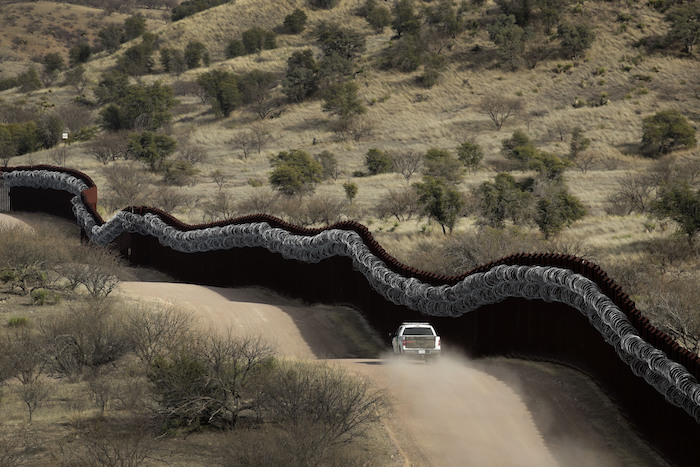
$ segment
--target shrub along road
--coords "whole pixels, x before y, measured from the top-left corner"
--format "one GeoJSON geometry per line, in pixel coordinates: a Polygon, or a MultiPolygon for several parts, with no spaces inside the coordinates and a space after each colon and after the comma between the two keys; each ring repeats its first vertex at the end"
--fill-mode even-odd
{"type": "Polygon", "coordinates": [[[311,306],[282,298],[272,292],[260,289],[231,289],[162,282],[125,282],[121,284],[122,293],[130,298],[167,301],[192,310],[204,326],[221,333],[231,332],[235,335],[259,335],[275,345],[279,354],[295,358],[330,359],[372,379],[389,392],[392,403],[390,412],[383,421],[385,430],[398,452],[389,465],[443,466],[456,465],[576,465],[605,466],[628,465],[666,465],[628,427],[613,405],[589,379],[577,372],[555,365],[498,359],[473,362],[449,353],[434,365],[394,360],[388,355],[376,336],[370,336],[353,310],[341,307],[311,306]]]}

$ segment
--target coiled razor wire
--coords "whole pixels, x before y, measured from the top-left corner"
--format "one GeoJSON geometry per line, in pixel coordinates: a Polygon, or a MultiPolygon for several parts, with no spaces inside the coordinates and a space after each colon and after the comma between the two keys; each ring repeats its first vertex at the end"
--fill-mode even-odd
{"type": "Polygon", "coordinates": [[[263,222],[205,228],[191,231],[181,231],[167,224],[155,214],[142,215],[121,211],[103,225],[98,225],[83,203],[79,193],[88,187],[84,182],[71,175],[43,170],[2,173],[0,177],[10,186],[25,186],[66,190],[76,195],[71,201],[77,221],[94,244],[107,245],[125,231],[156,237],[161,244],[181,252],[190,253],[248,247],[263,247],[286,258],[311,263],[338,255],[350,258],[355,268],[363,274],[374,289],[391,302],[431,316],[458,317],[483,306],[499,302],[511,297],[562,303],[576,309],[584,315],[636,375],[641,377],[663,395],[669,403],[681,407],[700,423],[700,385],[687,369],[641,338],[622,311],[589,279],[570,270],[556,267],[499,265],[486,272],[473,274],[454,285],[433,286],[391,271],[379,258],[374,255],[356,232],[336,229],[323,231],[313,236],[297,235],[263,222]]]}

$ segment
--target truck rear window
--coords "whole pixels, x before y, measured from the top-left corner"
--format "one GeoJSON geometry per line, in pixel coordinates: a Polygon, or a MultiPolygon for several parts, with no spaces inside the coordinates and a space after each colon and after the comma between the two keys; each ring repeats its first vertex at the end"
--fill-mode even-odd
{"type": "Polygon", "coordinates": [[[430,328],[420,327],[412,327],[408,328],[405,328],[403,334],[404,335],[431,335],[432,337],[433,333],[430,328]]]}

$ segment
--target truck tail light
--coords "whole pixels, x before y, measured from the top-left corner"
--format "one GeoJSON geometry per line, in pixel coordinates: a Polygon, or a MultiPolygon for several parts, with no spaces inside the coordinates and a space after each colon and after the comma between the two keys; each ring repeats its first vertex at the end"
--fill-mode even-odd
{"type": "Polygon", "coordinates": [[[437,337],[436,340],[436,347],[440,349],[441,343],[440,337],[437,337]]]}

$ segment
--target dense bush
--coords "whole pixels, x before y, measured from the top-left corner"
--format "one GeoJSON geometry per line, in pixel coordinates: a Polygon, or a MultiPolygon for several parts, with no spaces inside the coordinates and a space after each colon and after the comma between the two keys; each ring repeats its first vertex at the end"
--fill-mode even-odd
{"type": "Polygon", "coordinates": [[[317,8],[326,9],[331,9],[337,5],[339,1],[340,0],[309,0],[310,5],[317,8]]]}
{"type": "Polygon", "coordinates": [[[232,39],[228,44],[225,51],[227,58],[234,58],[240,56],[242,56],[246,54],[245,46],[242,40],[238,39],[232,39]]]}
{"type": "Polygon", "coordinates": [[[231,0],[186,0],[174,8],[173,8],[171,17],[172,21],[176,21],[216,6],[229,2],[231,0]]]}
{"type": "Polygon", "coordinates": [[[676,110],[664,110],[643,119],[642,136],[642,153],[649,157],[658,157],[678,149],[687,148],[691,148],[696,146],[695,130],[681,113],[676,110]]]}
{"type": "Polygon", "coordinates": [[[260,27],[255,27],[242,32],[242,40],[246,54],[252,54],[264,50],[272,49],[276,48],[276,37],[275,33],[260,27]]]}
{"type": "Polygon", "coordinates": [[[275,156],[270,157],[270,165],[274,168],[269,178],[271,185],[284,194],[289,196],[307,193],[313,191],[317,183],[321,181],[322,169],[322,165],[305,152],[300,150],[281,151],[275,156]]]}
{"type": "Polygon", "coordinates": [[[114,88],[104,87],[105,96],[115,95],[116,99],[100,111],[100,122],[103,128],[113,131],[124,129],[137,129],[154,130],[171,120],[172,116],[170,110],[175,104],[172,88],[155,81],[152,85],[131,85],[121,88],[119,75],[110,76],[116,79],[117,83],[114,88]]]}
{"type": "Polygon", "coordinates": [[[304,11],[298,8],[291,13],[285,17],[283,25],[284,29],[287,33],[294,34],[299,34],[305,30],[308,17],[304,11]]]}
{"type": "Polygon", "coordinates": [[[389,151],[385,151],[375,148],[370,148],[365,155],[365,161],[364,163],[370,175],[375,175],[383,173],[391,172],[393,167],[393,159],[392,155],[389,151]]]}
{"type": "Polygon", "coordinates": [[[215,114],[226,117],[239,105],[241,99],[238,82],[238,78],[234,73],[223,70],[212,70],[198,76],[197,83],[202,89],[215,114]]]}

